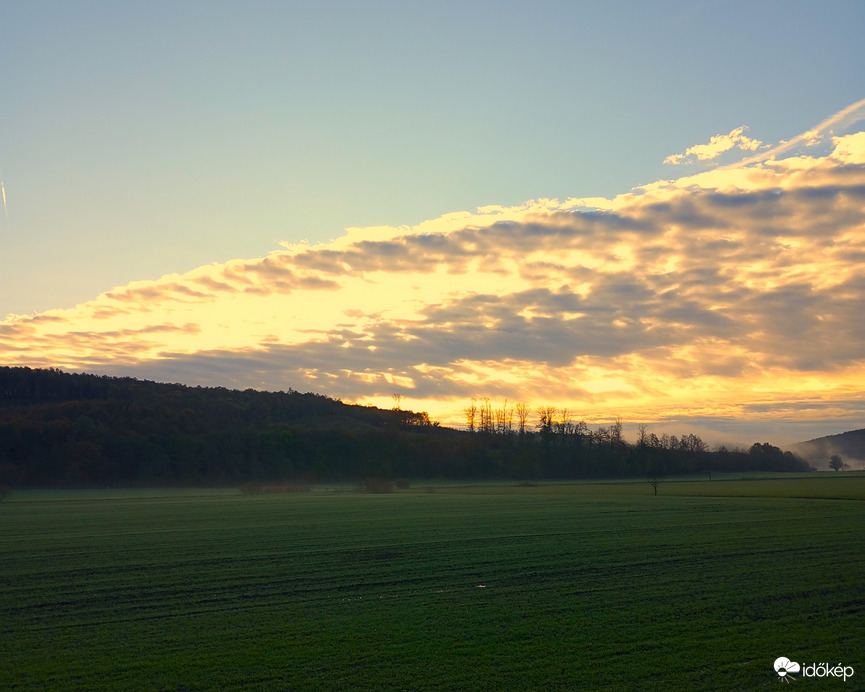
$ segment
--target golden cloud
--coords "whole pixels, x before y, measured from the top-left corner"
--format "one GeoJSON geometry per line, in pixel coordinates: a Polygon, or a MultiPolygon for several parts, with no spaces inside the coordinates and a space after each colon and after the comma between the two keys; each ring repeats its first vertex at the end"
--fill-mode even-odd
{"type": "Polygon", "coordinates": [[[687,149],[684,153],[671,155],[665,158],[664,164],[677,165],[687,161],[691,157],[700,161],[713,159],[734,148],[738,148],[744,151],[755,151],[763,147],[763,142],[748,137],[744,134],[748,126],[741,126],[724,135],[720,134],[711,137],[709,143],[705,144],[695,145],[687,149]]]}
{"type": "MultiPolygon", "coordinates": [[[[0,354],[7,363],[71,368],[191,383],[274,389],[308,389],[350,400],[387,405],[397,390],[407,405],[459,425],[467,398],[485,396],[565,406],[589,419],[619,415],[642,421],[687,417],[738,419],[778,405],[787,417],[818,415],[814,406],[838,416],[858,414],[865,389],[865,329],[859,315],[865,294],[860,268],[865,257],[865,133],[832,134],[832,148],[821,155],[794,150],[643,187],[609,200],[538,200],[516,207],[483,207],[475,213],[455,213],[413,227],[354,229],[332,243],[289,245],[264,257],[204,266],[185,274],[121,286],[72,309],[9,318],[0,325],[0,354]]],[[[687,153],[700,158],[733,146],[750,151],[761,145],[739,129],[687,153]]]]}

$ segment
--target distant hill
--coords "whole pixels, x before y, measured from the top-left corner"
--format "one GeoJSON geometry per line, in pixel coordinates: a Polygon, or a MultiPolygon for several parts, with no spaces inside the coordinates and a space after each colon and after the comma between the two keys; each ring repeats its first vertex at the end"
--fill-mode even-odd
{"type": "Polygon", "coordinates": [[[865,428],[834,435],[826,436],[798,443],[792,446],[792,450],[809,460],[818,470],[826,470],[829,466],[830,456],[837,454],[853,469],[865,469],[865,428]]]}

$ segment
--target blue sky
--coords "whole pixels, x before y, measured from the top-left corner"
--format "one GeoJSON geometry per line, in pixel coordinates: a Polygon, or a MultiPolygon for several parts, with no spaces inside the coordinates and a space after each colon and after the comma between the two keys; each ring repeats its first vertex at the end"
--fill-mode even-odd
{"type": "Polygon", "coordinates": [[[0,15],[0,159],[6,206],[0,223],[0,362],[210,385],[315,391],[349,401],[388,406],[397,392],[406,406],[455,425],[470,397],[556,405],[599,425],[620,417],[669,433],[698,432],[711,441],[794,441],[861,427],[865,401],[865,332],[857,316],[865,295],[860,269],[865,258],[863,41],[865,2],[791,2],[331,2],[32,2],[5,5],[0,15]]]}
{"type": "Polygon", "coordinates": [[[665,176],[664,157],[744,124],[763,142],[789,138],[862,97],[864,5],[860,2],[538,2],[250,2],[48,2],[6,3],[0,18],[0,164],[8,199],[8,220],[2,230],[0,313],[25,313],[75,305],[117,285],[240,257],[263,256],[283,241],[323,241],[342,235],[344,227],[413,224],[448,213],[491,204],[513,205],[538,197],[611,196],[665,176]]]}

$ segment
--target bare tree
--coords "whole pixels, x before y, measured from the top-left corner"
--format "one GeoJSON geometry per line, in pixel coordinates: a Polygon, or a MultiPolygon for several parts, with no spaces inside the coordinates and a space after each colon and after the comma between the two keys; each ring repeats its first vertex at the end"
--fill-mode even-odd
{"type": "Polygon", "coordinates": [[[518,423],[518,431],[520,435],[524,435],[526,431],[526,427],[528,416],[528,406],[523,402],[518,402],[515,407],[518,423]]]}
{"type": "Polygon", "coordinates": [[[551,433],[554,429],[554,419],[556,410],[555,407],[548,405],[538,407],[537,412],[539,420],[537,427],[541,433],[551,433]]]}
{"type": "Polygon", "coordinates": [[[476,420],[478,411],[477,409],[476,400],[472,397],[470,405],[465,409],[466,421],[469,432],[474,433],[476,430],[476,420]]]}
{"type": "Polygon", "coordinates": [[[647,481],[653,489],[655,497],[658,492],[658,486],[663,482],[664,478],[663,474],[658,471],[650,470],[646,474],[647,481]]]}
{"type": "Polygon", "coordinates": [[[645,424],[639,424],[638,429],[638,438],[637,443],[639,447],[646,447],[650,445],[650,439],[648,430],[648,426],[645,424]]]}
{"type": "Polygon", "coordinates": [[[609,443],[610,437],[610,432],[608,428],[604,427],[599,427],[591,434],[599,448],[609,443]]]}
{"type": "Polygon", "coordinates": [[[513,408],[508,406],[508,400],[505,399],[502,407],[495,410],[495,422],[496,432],[501,435],[507,435],[511,433],[513,421],[513,408]]]}
{"type": "Polygon", "coordinates": [[[492,405],[491,404],[489,398],[484,397],[479,410],[480,412],[480,431],[488,433],[494,433],[495,431],[492,405]]]}
{"type": "Polygon", "coordinates": [[[569,409],[564,407],[559,410],[559,420],[556,426],[557,432],[562,435],[566,435],[570,433],[572,427],[570,413],[569,409]]]}
{"type": "Polygon", "coordinates": [[[610,453],[612,458],[614,450],[618,449],[624,444],[623,439],[623,425],[620,418],[616,418],[615,422],[609,429],[609,435],[610,453]]]}
{"type": "Polygon", "coordinates": [[[590,432],[587,425],[584,420],[581,420],[573,426],[573,434],[580,438],[584,438],[588,436],[590,432]]]}
{"type": "Polygon", "coordinates": [[[707,450],[707,446],[699,436],[692,434],[686,434],[688,435],[683,435],[680,441],[680,446],[683,451],[697,454],[705,452],[707,450]]]}

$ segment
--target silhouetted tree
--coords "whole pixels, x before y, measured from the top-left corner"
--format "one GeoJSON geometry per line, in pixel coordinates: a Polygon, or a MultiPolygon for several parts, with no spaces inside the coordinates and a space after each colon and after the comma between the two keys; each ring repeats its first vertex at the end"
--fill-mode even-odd
{"type": "Polygon", "coordinates": [[[543,434],[549,434],[553,432],[554,428],[555,407],[548,405],[538,406],[537,412],[538,418],[537,429],[543,434]]]}
{"type": "Polygon", "coordinates": [[[660,471],[656,470],[651,470],[647,472],[646,477],[648,483],[653,489],[655,497],[658,492],[658,486],[662,483],[664,479],[664,475],[660,471]]]}
{"type": "Polygon", "coordinates": [[[527,431],[526,427],[528,418],[528,407],[524,402],[520,402],[515,405],[518,423],[518,431],[521,436],[525,435],[527,431]]]}
{"type": "Polygon", "coordinates": [[[476,430],[476,423],[478,411],[476,401],[473,397],[469,406],[465,410],[467,428],[469,432],[474,433],[476,430]]]}
{"type": "Polygon", "coordinates": [[[512,432],[513,424],[513,407],[508,406],[508,400],[505,399],[501,408],[495,411],[495,428],[497,433],[501,435],[507,435],[512,432]]]}

